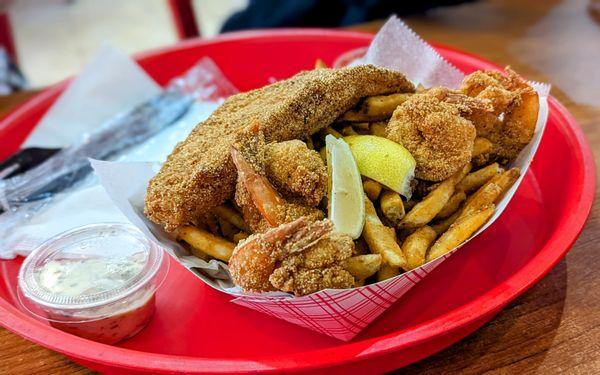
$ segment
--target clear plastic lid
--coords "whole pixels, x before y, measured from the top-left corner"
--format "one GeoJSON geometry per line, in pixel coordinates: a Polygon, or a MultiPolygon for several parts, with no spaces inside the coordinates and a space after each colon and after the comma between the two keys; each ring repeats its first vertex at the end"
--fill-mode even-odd
{"type": "Polygon", "coordinates": [[[19,274],[19,288],[25,298],[43,308],[67,310],[72,309],[84,309],[108,304],[128,296],[146,286],[153,280],[161,266],[163,258],[163,250],[144,236],[138,229],[131,225],[118,223],[106,223],[85,226],[60,234],[42,244],[24,261],[19,274]]]}

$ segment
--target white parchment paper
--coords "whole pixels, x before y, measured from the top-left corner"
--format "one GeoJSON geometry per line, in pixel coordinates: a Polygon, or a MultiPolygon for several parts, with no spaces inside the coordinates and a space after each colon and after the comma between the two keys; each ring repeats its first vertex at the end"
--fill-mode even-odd
{"type": "Polygon", "coordinates": [[[76,78],[69,85],[65,91],[48,111],[24,143],[23,147],[61,147],[68,146],[84,133],[92,131],[118,113],[126,111],[158,95],[162,89],[134,60],[122,52],[105,44],[76,78]]]}

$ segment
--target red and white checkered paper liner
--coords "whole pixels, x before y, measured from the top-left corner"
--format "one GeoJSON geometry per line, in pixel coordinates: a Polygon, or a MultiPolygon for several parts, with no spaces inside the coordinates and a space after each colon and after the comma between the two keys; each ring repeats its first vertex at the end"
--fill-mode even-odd
{"type": "MultiPolygon", "coordinates": [[[[381,282],[347,290],[326,290],[301,297],[294,297],[283,293],[245,294],[233,286],[225,264],[214,260],[207,262],[189,255],[160,228],[147,220],[143,214],[143,204],[147,182],[157,171],[156,166],[148,163],[124,163],[92,161],[92,165],[102,184],[115,204],[128,219],[150,238],[159,243],[181,264],[210,286],[233,296],[232,302],[341,340],[349,340],[353,338],[396,301],[460,247],[445,255],[416,269],[381,282]]],[[[426,87],[438,85],[457,88],[464,75],[445,60],[432,48],[396,17],[392,17],[375,37],[363,61],[401,71],[415,83],[426,83],[426,87]]],[[[475,237],[493,223],[503,211],[519,186],[532,160],[541,139],[548,115],[547,98],[550,89],[549,85],[533,83],[540,97],[540,110],[534,138],[512,165],[521,169],[521,176],[497,206],[494,214],[487,223],[470,238],[475,237]]]]}
{"type": "Polygon", "coordinates": [[[353,289],[337,290],[330,289],[298,298],[249,297],[245,296],[232,299],[233,303],[250,308],[283,320],[344,341],[352,339],[395,302],[442,262],[450,253],[408,273],[376,283],[353,289]]]}

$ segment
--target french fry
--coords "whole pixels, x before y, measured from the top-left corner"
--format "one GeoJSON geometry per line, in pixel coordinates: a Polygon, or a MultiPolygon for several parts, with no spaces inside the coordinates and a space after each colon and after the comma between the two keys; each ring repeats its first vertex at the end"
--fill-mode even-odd
{"type": "Polygon", "coordinates": [[[474,141],[474,144],[472,152],[472,157],[474,158],[481,155],[491,152],[493,145],[491,141],[490,141],[486,138],[480,137],[476,137],[474,141]]]}
{"type": "Polygon", "coordinates": [[[468,198],[460,212],[460,217],[465,216],[475,212],[477,212],[488,206],[496,200],[496,198],[502,193],[501,187],[493,183],[488,183],[483,186],[475,193],[468,198]]]}
{"type": "Polygon", "coordinates": [[[343,138],[343,135],[334,129],[330,126],[327,126],[323,131],[324,135],[331,135],[335,137],[336,138],[343,138]]]}
{"type": "Polygon", "coordinates": [[[437,214],[436,219],[444,219],[450,216],[456,212],[462,203],[466,198],[465,192],[461,190],[457,190],[448,201],[441,211],[437,214]]]}
{"type": "Polygon", "coordinates": [[[383,224],[377,215],[375,208],[372,202],[365,196],[365,222],[362,235],[372,253],[381,255],[384,263],[396,267],[406,267],[406,260],[399,245],[397,243],[394,229],[388,227],[383,224]]]}
{"type": "Polygon", "coordinates": [[[380,269],[382,262],[381,255],[377,254],[368,254],[364,255],[354,256],[345,260],[341,266],[351,274],[358,280],[363,280],[375,274],[380,269]]]}
{"type": "Polygon", "coordinates": [[[208,262],[214,258],[199,250],[194,248],[187,243],[183,241],[180,241],[181,245],[185,248],[196,257],[205,261],[208,262]]]}
{"type": "Polygon", "coordinates": [[[460,214],[461,216],[470,214],[481,210],[491,204],[496,204],[504,194],[517,180],[520,174],[520,170],[516,167],[496,175],[489,181],[468,198],[463,207],[460,214]]]}
{"type": "Polygon", "coordinates": [[[506,193],[518,179],[520,175],[520,168],[512,168],[505,171],[493,177],[489,182],[494,183],[501,187],[502,193],[499,195],[494,203],[498,202],[504,193],[506,193]]]}
{"type": "Polygon", "coordinates": [[[315,69],[319,69],[328,68],[327,64],[321,59],[319,58],[317,58],[315,62],[314,70],[315,69]]]}
{"type": "Polygon", "coordinates": [[[400,228],[405,229],[414,229],[425,225],[435,218],[444,207],[455,192],[455,184],[459,181],[467,174],[470,168],[469,164],[441,183],[434,189],[420,202],[415,205],[406,215],[400,223],[400,228]]]}
{"type": "Polygon", "coordinates": [[[379,120],[379,118],[370,118],[365,114],[358,112],[354,110],[350,110],[342,115],[342,116],[338,121],[359,122],[363,122],[371,120],[373,121],[375,120],[379,120]]]}
{"type": "Polygon", "coordinates": [[[451,225],[449,229],[441,235],[435,243],[431,246],[425,260],[428,262],[441,256],[447,253],[461,244],[465,241],[483,225],[487,222],[494,212],[495,206],[493,204],[480,210],[460,217],[455,223],[451,225]]]}
{"type": "Polygon", "coordinates": [[[460,211],[456,211],[455,213],[447,218],[443,219],[430,227],[436,232],[438,236],[447,231],[450,226],[456,221],[460,214],[460,211]]]}
{"type": "Polygon", "coordinates": [[[387,264],[382,264],[381,267],[377,273],[377,281],[382,281],[396,276],[400,274],[400,269],[397,267],[391,266],[387,264]]]}
{"type": "Polygon", "coordinates": [[[438,235],[435,230],[428,226],[420,228],[406,238],[401,247],[406,257],[409,270],[416,268],[424,264],[426,253],[429,248],[438,235]]]}
{"type": "Polygon", "coordinates": [[[208,231],[214,235],[218,236],[220,234],[218,222],[218,218],[212,213],[208,214],[207,214],[205,218],[204,223],[208,229],[208,231]]]}
{"type": "Polygon", "coordinates": [[[369,179],[365,179],[363,182],[363,189],[368,198],[372,201],[374,201],[378,199],[380,194],[382,190],[382,187],[380,183],[376,181],[369,179]]]}
{"type": "Polygon", "coordinates": [[[498,174],[504,171],[504,170],[498,163],[494,163],[470,173],[461,180],[457,186],[457,190],[462,190],[468,193],[476,190],[482,186],[487,182],[493,177],[498,174]]]}
{"type": "Polygon", "coordinates": [[[217,216],[221,233],[221,235],[225,238],[229,240],[232,240],[235,233],[236,234],[239,230],[239,229],[233,225],[233,224],[226,220],[221,217],[217,216]]]}
{"type": "Polygon", "coordinates": [[[341,130],[342,135],[347,136],[354,135],[358,135],[358,134],[354,129],[352,126],[349,125],[344,127],[341,130]]]}
{"type": "Polygon", "coordinates": [[[396,93],[396,94],[373,96],[365,99],[360,106],[360,111],[368,115],[390,117],[398,106],[403,103],[412,96],[412,93],[396,93]]]}
{"type": "Polygon", "coordinates": [[[192,254],[196,255],[198,251],[224,261],[228,261],[236,245],[222,238],[192,226],[184,226],[178,230],[178,239],[182,240],[190,245],[192,254]]]}
{"type": "Polygon", "coordinates": [[[399,194],[395,192],[389,190],[385,190],[381,193],[380,202],[381,211],[387,220],[397,226],[399,225],[401,221],[405,214],[404,204],[399,194]]]}
{"type": "Polygon", "coordinates": [[[382,120],[390,117],[396,108],[409,98],[413,94],[409,93],[398,93],[394,94],[374,96],[364,99],[357,109],[351,110],[347,112],[342,116],[342,120],[354,122],[358,122],[382,120]]]}
{"type": "Polygon", "coordinates": [[[369,123],[367,122],[358,122],[350,124],[356,129],[368,132],[369,130],[369,123]]]}
{"type": "Polygon", "coordinates": [[[385,122],[374,122],[370,124],[370,133],[373,135],[386,138],[386,131],[387,123],[385,122]]]}
{"type": "Polygon", "coordinates": [[[228,222],[232,224],[239,229],[247,233],[251,232],[249,228],[238,211],[231,207],[227,205],[220,205],[215,207],[213,211],[219,217],[228,222]]]}

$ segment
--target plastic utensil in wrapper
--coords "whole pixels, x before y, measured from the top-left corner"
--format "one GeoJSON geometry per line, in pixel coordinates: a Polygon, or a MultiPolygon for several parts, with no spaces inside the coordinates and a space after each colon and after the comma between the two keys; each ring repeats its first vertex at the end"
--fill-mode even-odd
{"type": "Polygon", "coordinates": [[[89,225],[65,232],[45,242],[26,259],[21,267],[18,280],[20,301],[27,310],[56,328],[89,339],[109,344],[113,344],[134,335],[144,328],[151,319],[154,312],[155,303],[154,299],[155,293],[168,271],[168,259],[163,256],[163,250],[134,227],[127,224],[114,223],[89,225]]]}

